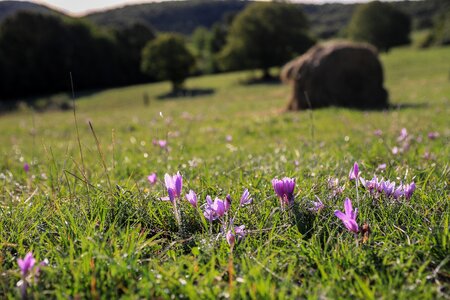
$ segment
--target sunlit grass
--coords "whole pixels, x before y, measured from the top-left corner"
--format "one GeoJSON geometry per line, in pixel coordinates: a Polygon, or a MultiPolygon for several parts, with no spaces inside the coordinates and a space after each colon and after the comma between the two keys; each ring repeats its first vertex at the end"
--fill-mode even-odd
{"type": "Polygon", "coordinates": [[[171,90],[168,82],[99,91],[77,99],[77,115],[83,159],[80,154],[72,112],[33,113],[28,110],[0,117],[1,182],[0,239],[0,295],[5,298],[20,297],[15,284],[21,279],[16,260],[32,250],[39,261],[48,258],[49,266],[43,269],[38,283],[29,288],[29,294],[38,298],[198,298],[291,298],[434,299],[449,294],[449,197],[448,193],[449,159],[449,70],[450,52],[448,48],[419,51],[404,48],[382,55],[390,98],[394,108],[388,111],[359,111],[337,108],[283,114],[290,87],[276,84],[244,86],[238,83],[250,76],[244,72],[192,78],[187,83],[187,88],[214,89],[213,95],[191,98],[157,100],[158,96],[171,90]],[[163,185],[163,175],[182,172],[184,180],[183,194],[192,189],[198,194],[200,204],[204,204],[206,195],[223,199],[229,193],[233,201],[229,214],[237,225],[245,225],[249,232],[244,240],[236,244],[232,255],[218,223],[208,224],[200,210],[196,210],[185,200],[178,204],[183,225],[178,228],[170,202],[158,200],[167,195],[163,185]],[[359,191],[358,224],[368,223],[371,229],[368,241],[356,240],[334,215],[334,209],[342,210],[345,196],[356,200],[355,185],[346,178],[355,160],[359,162],[363,178],[372,178],[373,174],[398,182],[416,182],[417,189],[411,200],[394,203],[382,198],[376,202],[362,187],[359,191]],[[296,212],[281,210],[271,184],[273,177],[296,177],[296,212]],[[406,128],[411,139],[409,149],[394,155],[392,149],[401,144],[397,139],[402,128],[406,128]],[[339,179],[345,190],[341,196],[332,197],[326,181],[331,177],[339,179]],[[247,187],[254,203],[238,210],[240,196],[247,187]],[[326,207],[318,214],[309,211],[317,195],[326,207]],[[152,144],[153,139],[167,139],[169,152],[152,144]],[[160,182],[152,187],[146,177],[156,171],[160,182]],[[150,97],[150,106],[144,106],[144,92],[150,97]],[[426,134],[438,131],[439,137],[432,140],[426,134]],[[22,169],[25,162],[31,164],[28,174],[22,169]],[[89,125],[89,120],[99,141],[98,146],[89,125]],[[387,165],[385,171],[377,168],[383,162],[387,165]]]}

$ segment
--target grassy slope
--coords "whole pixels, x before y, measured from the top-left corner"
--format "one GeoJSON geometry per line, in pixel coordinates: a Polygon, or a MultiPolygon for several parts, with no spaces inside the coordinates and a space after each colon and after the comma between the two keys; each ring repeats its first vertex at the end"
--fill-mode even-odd
{"type": "Polygon", "coordinates": [[[236,83],[249,74],[239,73],[195,78],[188,81],[188,88],[215,88],[214,95],[190,99],[159,101],[155,97],[170,90],[169,84],[163,83],[108,90],[80,98],[76,105],[88,187],[82,180],[82,167],[72,113],[54,112],[42,114],[20,113],[3,116],[0,120],[0,140],[2,183],[0,219],[0,295],[17,296],[14,286],[20,278],[15,260],[31,249],[39,259],[48,258],[51,266],[44,270],[39,285],[34,287],[35,295],[66,298],[72,296],[109,298],[124,295],[130,296],[193,297],[199,292],[205,298],[247,297],[360,298],[435,298],[449,292],[448,177],[449,97],[450,93],[449,74],[450,48],[443,48],[420,52],[399,48],[384,56],[386,80],[391,100],[399,108],[384,112],[364,112],[335,108],[318,110],[313,112],[281,113],[289,92],[289,87],[280,85],[243,86],[236,83]],[[235,248],[233,263],[234,274],[231,288],[229,280],[229,248],[216,225],[211,236],[207,223],[185,201],[181,205],[186,226],[178,233],[169,203],[156,200],[165,194],[161,184],[151,188],[145,177],[154,170],[161,179],[166,172],[174,173],[178,170],[183,173],[186,193],[190,187],[199,194],[202,204],[207,194],[223,197],[229,192],[234,200],[233,211],[244,188],[248,188],[254,199],[254,205],[236,212],[235,224],[244,224],[251,231],[248,237],[235,248]],[[353,161],[359,161],[364,177],[376,174],[397,181],[415,181],[419,187],[410,203],[390,204],[385,199],[375,203],[361,188],[358,221],[370,223],[372,231],[368,244],[356,244],[354,238],[333,215],[334,209],[341,209],[344,197],[356,198],[355,188],[345,180],[353,161]],[[272,177],[292,176],[297,179],[297,201],[300,213],[297,225],[289,215],[280,211],[270,183],[272,177]],[[391,151],[403,126],[414,137],[409,150],[398,156],[391,151]],[[346,186],[343,196],[333,199],[325,184],[329,176],[339,177],[346,186]],[[325,202],[326,209],[316,216],[307,211],[315,194],[325,202]],[[106,172],[88,125],[89,119],[93,124],[105,158],[106,172]],[[168,137],[170,150],[167,154],[151,144],[152,139],[168,137]],[[29,179],[22,169],[23,161],[33,162],[29,179]],[[425,136],[431,131],[438,131],[441,137],[432,141],[425,136]],[[142,99],[144,92],[151,96],[150,106],[144,107],[142,99]],[[375,171],[380,163],[387,163],[387,171],[375,171]],[[372,133],[377,129],[384,131],[380,138],[372,133]],[[234,141],[226,143],[225,135],[232,135],[234,141]],[[424,152],[429,152],[432,159],[423,159],[424,152]]]}

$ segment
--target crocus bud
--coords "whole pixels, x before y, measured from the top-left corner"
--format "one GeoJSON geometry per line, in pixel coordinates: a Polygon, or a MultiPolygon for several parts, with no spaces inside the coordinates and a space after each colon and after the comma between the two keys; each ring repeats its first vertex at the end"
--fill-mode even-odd
{"type": "Polygon", "coordinates": [[[356,180],[358,178],[359,174],[359,167],[357,162],[355,162],[353,167],[350,171],[349,176],[349,180],[356,180]]]}
{"type": "Polygon", "coordinates": [[[150,174],[147,178],[150,184],[152,185],[156,184],[157,180],[157,174],[155,173],[151,173],[153,174],[150,174]]]}
{"type": "Polygon", "coordinates": [[[229,230],[226,235],[226,239],[229,245],[232,250],[235,244],[235,235],[231,232],[233,231],[229,230]]]}
{"type": "Polygon", "coordinates": [[[187,195],[186,193],[186,198],[193,207],[197,207],[197,197],[196,193],[192,190],[191,189],[187,195]]]}

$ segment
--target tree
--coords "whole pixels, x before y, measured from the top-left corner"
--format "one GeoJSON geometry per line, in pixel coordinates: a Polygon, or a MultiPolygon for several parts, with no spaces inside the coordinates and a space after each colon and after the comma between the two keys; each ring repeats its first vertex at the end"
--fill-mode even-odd
{"type": "Polygon", "coordinates": [[[304,52],[313,44],[313,40],[308,36],[307,31],[308,27],[306,18],[298,5],[283,3],[254,3],[249,5],[239,14],[234,19],[229,32],[226,47],[222,50],[221,55],[224,66],[228,69],[250,68],[255,69],[262,69],[264,78],[270,78],[269,67],[281,65],[295,56],[304,52]]]}
{"type": "Polygon", "coordinates": [[[141,23],[134,23],[134,24],[124,27],[114,29],[113,33],[116,39],[118,50],[120,54],[120,64],[122,72],[121,73],[121,80],[123,84],[127,84],[141,82],[149,81],[149,77],[142,73],[140,68],[141,60],[141,54],[142,50],[149,41],[153,40],[156,36],[153,30],[149,27],[141,23]]]}
{"type": "Polygon", "coordinates": [[[3,21],[0,27],[0,98],[13,100],[19,97],[26,97],[70,90],[69,72],[73,73],[75,86],[77,90],[92,88],[98,88],[117,84],[121,69],[116,65],[117,57],[117,47],[113,37],[84,21],[65,17],[21,12],[3,21]]]}
{"type": "Polygon", "coordinates": [[[142,54],[141,68],[143,72],[162,80],[170,80],[172,83],[172,91],[176,92],[181,89],[185,80],[189,75],[195,64],[195,58],[188,50],[182,37],[176,34],[164,34],[159,36],[154,40],[149,42],[143,49],[142,54]]]}
{"type": "Polygon", "coordinates": [[[430,32],[426,36],[424,40],[420,44],[421,47],[440,46],[450,45],[450,4],[449,7],[440,14],[435,18],[434,25],[430,32]]]}
{"type": "Polygon", "coordinates": [[[348,36],[352,39],[358,41],[362,41],[370,43],[375,46],[381,51],[386,51],[395,46],[407,44],[410,42],[409,35],[411,28],[411,21],[409,16],[398,10],[390,4],[378,1],[374,1],[366,4],[360,5],[355,11],[349,24],[348,31],[348,36]]]}

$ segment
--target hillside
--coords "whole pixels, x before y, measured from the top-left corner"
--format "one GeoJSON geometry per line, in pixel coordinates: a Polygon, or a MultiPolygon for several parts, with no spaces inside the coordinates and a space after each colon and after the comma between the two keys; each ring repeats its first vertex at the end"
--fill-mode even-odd
{"type": "Polygon", "coordinates": [[[87,15],[87,18],[97,24],[109,26],[123,26],[135,22],[141,22],[153,27],[159,31],[165,31],[178,32],[188,34],[192,32],[199,26],[210,27],[224,16],[228,14],[233,14],[242,10],[251,1],[216,1],[195,0],[191,1],[171,1],[165,2],[130,5],[119,8],[87,15]]]}
{"type": "MultiPolygon", "coordinates": [[[[122,27],[132,23],[140,22],[152,27],[158,31],[167,32],[178,32],[184,34],[190,34],[199,26],[210,28],[214,23],[239,12],[247,6],[252,1],[222,0],[192,0],[190,1],[172,1],[130,5],[119,8],[88,14],[85,18],[96,24],[104,26],[122,27]]],[[[336,35],[344,28],[350,19],[356,4],[329,3],[320,5],[310,4],[301,4],[304,11],[310,21],[312,32],[321,38],[328,38],[336,35]]],[[[430,27],[435,16],[444,9],[447,1],[443,0],[429,0],[425,1],[401,1],[392,3],[405,12],[412,16],[415,29],[421,29],[430,27]]],[[[30,11],[42,13],[61,13],[45,6],[29,2],[9,1],[2,1],[0,5],[0,22],[5,18],[19,11],[30,11]]]]}
{"type": "MultiPolygon", "coordinates": [[[[135,22],[142,22],[160,31],[172,31],[190,35],[198,26],[210,27],[215,22],[220,21],[223,17],[237,13],[252,1],[237,1],[233,0],[221,1],[192,0],[194,1],[174,1],[133,5],[87,15],[88,19],[99,25],[114,26],[122,26],[135,22]]],[[[356,4],[329,3],[320,5],[308,4],[301,4],[310,21],[313,32],[320,37],[327,38],[335,35],[344,28],[350,19],[356,4]]],[[[413,17],[414,27],[418,29],[431,26],[433,17],[443,9],[446,0],[429,0],[427,1],[401,1],[392,3],[413,17]]]]}
{"type": "Polygon", "coordinates": [[[9,1],[2,1],[0,4],[0,22],[6,18],[20,11],[27,11],[39,13],[54,14],[61,14],[61,12],[58,12],[45,6],[29,2],[9,1]]]}

